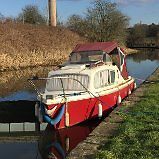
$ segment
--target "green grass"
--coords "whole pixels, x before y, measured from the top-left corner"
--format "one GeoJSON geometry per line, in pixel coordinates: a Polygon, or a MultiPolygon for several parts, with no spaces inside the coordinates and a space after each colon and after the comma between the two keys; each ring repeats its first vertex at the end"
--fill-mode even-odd
{"type": "Polygon", "coordinates": [[[101,159],[136,159],[155,159],[159,158],[159,84],[151,84],[153,85],[148,85],[145,92],[144,93],[144,97],[142,97],[141,101],[136,104],[127,111],[123,111],[123,108],[119,113],[119,115],[123,117],[124,122],[119,126],[119,128],[114,136],[110,137],[103,147],[100,147],[100,149],[96,155],[96,158],[101,159]]]}

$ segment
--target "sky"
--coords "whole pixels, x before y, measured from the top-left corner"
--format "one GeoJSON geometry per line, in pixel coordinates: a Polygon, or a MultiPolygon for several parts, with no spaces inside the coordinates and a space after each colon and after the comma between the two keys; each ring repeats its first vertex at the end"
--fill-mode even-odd
{"type": "MultiPolygon", "coordinates": [[[[159,22],[159,0],[109,0],[118,4],[118,8],[121,12],[130,17],[130,26],[132,26],[137,23],[141,22],[145,24],[149,24],[153,23],[158,24],[159,22]]],[[[57,0],[57,11],[59,19],[63,21],[66,21],[68,17],[74,14],[84,15],[86,11],[87,8],[91,6],[91,2],[94,0],[57,0]]],[[[26,5],[33,4],[38,5],[42,12],[46,14],[47,10],[47,1],[49,0],[0,0],[0,13],[4,15],[5,16],[10,16],[14,17],[17,16],[26,5]]]]}

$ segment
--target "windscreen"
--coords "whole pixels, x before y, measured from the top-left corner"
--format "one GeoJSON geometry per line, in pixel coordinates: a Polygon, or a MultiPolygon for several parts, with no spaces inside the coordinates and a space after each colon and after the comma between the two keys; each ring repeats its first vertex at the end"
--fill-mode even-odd
{"type": "Polygon", "coordinates": [[[49,91],[62,91],[64,87],[65,92],[66,91],[86,91],[85,87],[86,88],[88,88],[89,80],[89,79],[88,75],[83,75],[79,74],[81,75],[75,74],[69,74],[65,75],[66,74],[62,75],[51,76],[52,78],[48,80],[47,81],[46,86],[46,90],[49,91]],[[65,77],[63,78],[57,78],[55,77],[65,77]],[[77,79],[79,81],[76,81],[77,79]],[[74,80],[75,78],[76,80],[74,80]],[[68,78],[65,78],[66,77],[68,78]]]}
{"type": "Polygon", "coordinates": [[[103,59],[103,52],[101,51],[87,51],[85,52],[75,52],[71,54],[69,62],[72,64],[77,64],[90,63],[94,63],[98,61],[102,61],[103,59]]]}

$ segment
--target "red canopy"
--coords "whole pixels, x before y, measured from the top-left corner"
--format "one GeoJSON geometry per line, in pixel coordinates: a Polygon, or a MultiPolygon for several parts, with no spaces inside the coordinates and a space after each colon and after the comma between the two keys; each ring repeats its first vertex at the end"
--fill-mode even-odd
{"type": "Polygon", "coordinates": [[[90,51],[106,51],[104,52],[109,53],[117,47],[118,47],[118,44],[115,42],[94,42],[96,43],[92,43],[80,44],[76,45],[75,49],[72,51],[75,52],[90,51]]]}

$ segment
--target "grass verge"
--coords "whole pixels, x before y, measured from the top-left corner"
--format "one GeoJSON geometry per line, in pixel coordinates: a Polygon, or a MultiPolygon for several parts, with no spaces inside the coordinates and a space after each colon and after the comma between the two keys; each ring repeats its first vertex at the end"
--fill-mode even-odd
{"type": "Polygon", "coordinates": [[[104,145],[105,146],[100,147],[99,150],[96,155],[96,158],[101,159],[101,158],[110,159],[130,159],[134,158],[141,159],[139,158],[146,159],[155,159],[159,158],[159,83],[155,83],[157,84],[146,85],[146,90],[143,95],[141,101],[140,101],[132,107],[130,108],[124,107],[125,110],[128,109],[128,110],[129,111],[123,111],[123,109],[119,111],[120,116],[122,116],[123,120],[123,122],[119,127],[115,135],[111,136],[108,140],[104,145]]]}

